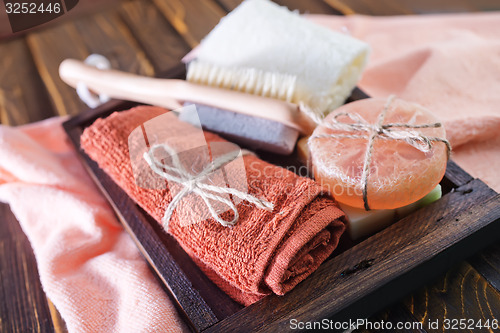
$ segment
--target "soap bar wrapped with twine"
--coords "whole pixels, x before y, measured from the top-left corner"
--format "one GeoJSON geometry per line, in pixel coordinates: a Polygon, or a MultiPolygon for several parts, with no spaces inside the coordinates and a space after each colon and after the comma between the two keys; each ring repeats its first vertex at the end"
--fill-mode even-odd
{"type": "Polygon", "coordinates": [[[189,124],[180,121],[165,110],[157,107],[144,106],[113,114],[105,119],[99,119],[85,130],[81,138],[81,146],[89,156],[150,215],[162,224],[212,280],[234,299],[244,304],[250,304],[270,293],[284,294],[309,275],[331,254],[344,230],[343,213],[316,182],[261,160],[253,154],[243,151],[228,149],[226,141],[211,132],[203,132],[189,124]],[[169,117],[161,126],[154,128],[157,117],[169,117]],[[199,147],[200,134],[206,145],[199,147]],[[241,181],[241,169],[246,182],[241,181]],[[144,135],[152,131],[155,135],[144,135]]]}
{"type": "Polygon", "coordinates": [[[308,142],[315,178],[326,186],[337,200],[351,206],[366,209],[389,209],[396,208],[412,203],[423,197],[435,187],[443,177],[451,148],[445,137],[445,132],[440,122],[426,109],[418,105],[400,100],[391,95],[387,100],[381,99],[367,99],[347,104],[326,117],[315,130],[308,142]]]}

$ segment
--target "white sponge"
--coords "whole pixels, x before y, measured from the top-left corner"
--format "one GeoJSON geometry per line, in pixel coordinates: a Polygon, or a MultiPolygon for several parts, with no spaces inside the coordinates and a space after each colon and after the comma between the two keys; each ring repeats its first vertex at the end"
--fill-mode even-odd
{"type": "Polygon", "coordinates": [[[369,47],[364,42],[315,24],[286,9],[268,0],[247,0],[222,19],[218,25],[203,39],[197,58],[200,61],[218,66],[251,68],[283,74],[291,74],[297,77],[294,103],[304,102],[315,111],[321,114],[340,106],[350,94],[360,77],[368,57],[369,47]]]}

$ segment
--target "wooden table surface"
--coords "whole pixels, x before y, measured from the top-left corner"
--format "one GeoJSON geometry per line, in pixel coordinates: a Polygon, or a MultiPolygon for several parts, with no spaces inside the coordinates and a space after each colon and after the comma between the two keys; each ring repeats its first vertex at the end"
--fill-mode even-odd
{"type": "MultiPolygon", "coordinates": [[[[73,90],[58,78],[58,64],[65,58],[85,59],[90,53],[102,54],[111,59],[113,68],[152,76],[173,66],[215,26],[219,19],[238,4],[240,0],[130,0],[115,2],[105,10],[91,13],[84,12],[53,24],[0,42],[0,123],[11,125],[20,125],[58,115],[73,115],[86,108],[73,90]]],[[[442,332],[427,325],[428,320],[462,318],[477,320],[492,317],[500,319],[500,242],[463,262],[432,283],[404,298],[397,304],[373,316],[370,321],[424,322],[424,330],[416,329],[400,330],[406,332],[442,332]]],[[[41,288],[31,247],[7,205],[0,205],[0,332],[65,331],[64,323],[51,303],[45,296],[41,288]]],[[[389,15],[485,11],[500,10],[500,0],[448,0],[444,1],[424,0],[380,0],[376,1],[358,0],[276,0],[276,2],[305,13],[389,15]]],[[[494,332],[483,329],[474,331],[494,332]]]]}

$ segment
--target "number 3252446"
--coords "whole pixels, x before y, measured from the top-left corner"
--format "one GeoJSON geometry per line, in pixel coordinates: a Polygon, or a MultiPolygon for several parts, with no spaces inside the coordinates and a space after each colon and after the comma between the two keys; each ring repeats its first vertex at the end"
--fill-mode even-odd
{"type": "Polygon", "coordinates": [[[57,14],[61,12],[62,8],[60,3],[56,2],[57,3],[44,3],[25,2],[21,3],[5,3],[6,9],[6,14],[28,14],[49,13],[53,13],[57,14]]]}

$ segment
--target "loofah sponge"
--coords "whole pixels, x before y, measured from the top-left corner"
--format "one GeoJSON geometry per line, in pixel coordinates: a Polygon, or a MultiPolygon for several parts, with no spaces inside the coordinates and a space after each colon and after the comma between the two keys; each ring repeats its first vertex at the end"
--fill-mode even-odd
{"type": "Polygon", "coordinates": [[[370,48],[366,43],[315,24],[286,9],[266,0],[246,0],[223,19],[202,41],[197,60],[218,66],[253,68],[269,72],[292,74],[297,77],[293,103],[303,102],[320,114],[342,105],[355,86],[365,65],[370,48]]]}

